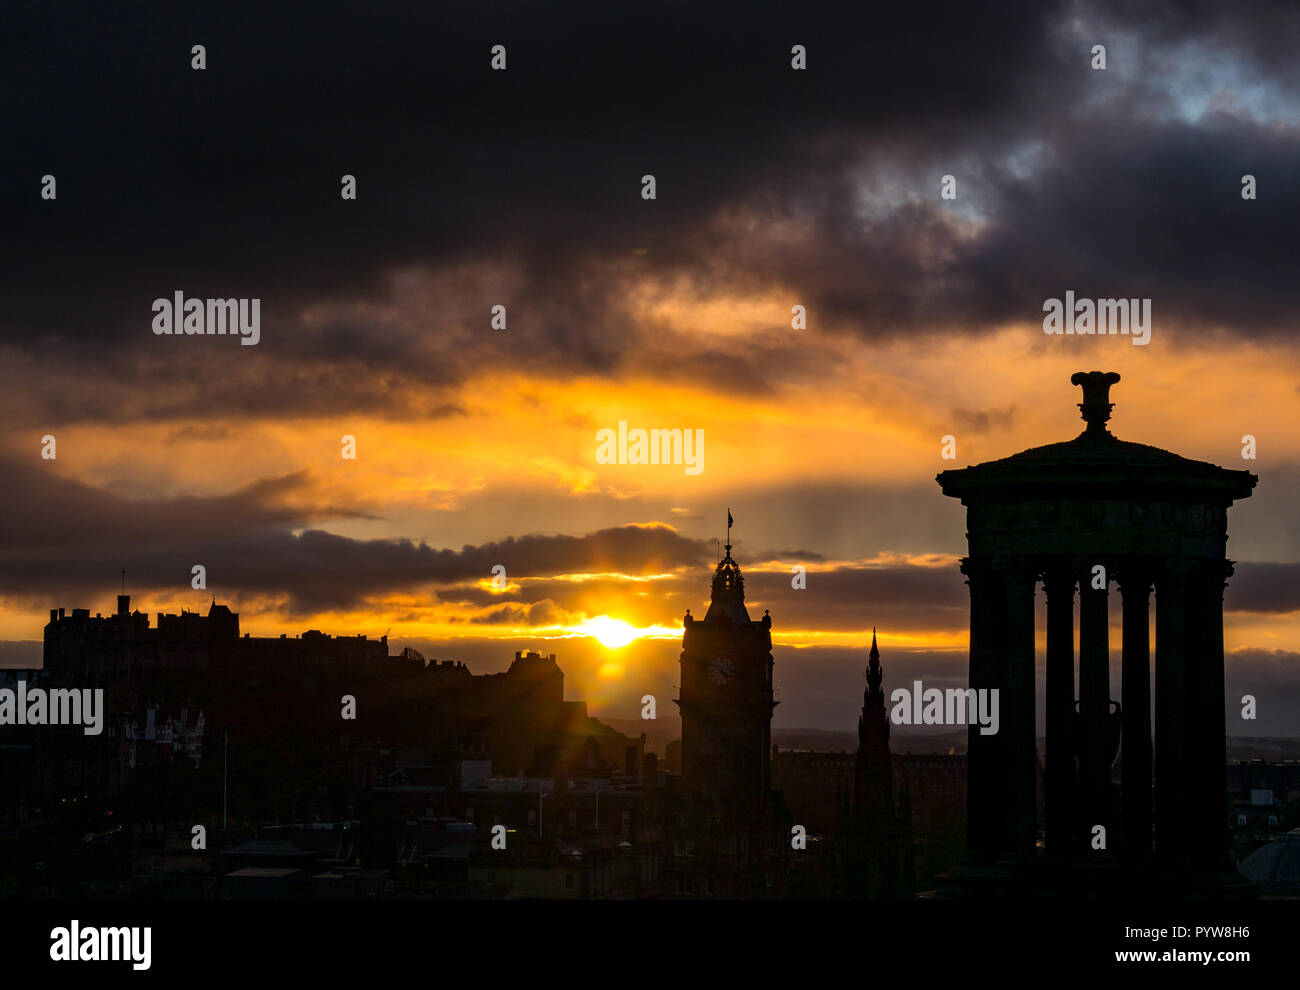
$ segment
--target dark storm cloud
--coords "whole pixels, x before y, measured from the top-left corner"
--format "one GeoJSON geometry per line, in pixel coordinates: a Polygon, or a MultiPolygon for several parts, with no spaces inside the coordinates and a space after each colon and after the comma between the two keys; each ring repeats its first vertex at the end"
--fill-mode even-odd
{"type": "Polygon", "coordinates": [[[990,314],[1042,321],[1042,299],[1072,290],[1082,297],[1151,297],[1156,320],[1175,327],[1229,328],[1246,333],[1288,332],[1297,316],[1295,295],[1285,287],[1300,258],[1293,231],[1300,218],[1300,179],[1295,170],[1300,143],[1295,132],[1253,126],[1222,115],[1198,124],[1131,122],[1109,117],[1060,137],[1057,147],[1058,160],[1026,181],[1007,180],[1001,192],[1002,206],[990,230],[975,241],[954,268],[965,275],[987,275],[973,301],[990,314]],[[1267,196],[1255,203],[1240,198],[1242,174],[1253,173],[1267,196]]]}
{"type": "MultiPolygon", "coordinates": [[[[500,603],[499,622],[549,623],[552,607],[578,608],[584,600],[614,601],[625,596],[640,611],[637,593],[647,588],[662,607],[661,621],[675,620],[684,608],[707,606],[710,572],[716,557],[713,541],[690,539],[663,525],[610,526],[579,535],[513,535],[451,550],[409,540],[358,540],[313,527],[331,519],[369,517],[363,511],[322,501],[306,471],[259,481],[226,495],[132,498],[55,474],[47,461],[3,460],[0,471],[10,483],[5,513],[0,514],[0,594],[27,599],[32,588],[41,588],[42,604],[58,604],[67,595],[103,595],[124,567],[134,588],[188,590],[192,565],[203,564],[211,588],[283,597],[295,612],[352,606],[373,595],[444,585],[444,599],[478,607],[500,603]],[[647,586],[605,578],[577,583],[553,578],[572,573],[666,574],[681,571],[647,586]],[[507,581],[531,578],[506,601],[474,583],[489,579],[498,563],[506,568],[507,581]]],[[[792,590],[789,573],[746,571],[748,600],[775,611],[785,628],[859,629],[875,623],[955,629],[965,624],[966,590],[955,568],[900,565],[844,568],[809,573],[807,591],[792,590]]],[[[750,560],[789,559],[810,566],[822,561],[822,554],[755,548],[750,560]]]]}
{"type": "MultiPolygon", "coordinates": [[[[544,578],[531,578],[516,591],[512,589],[511,598],[524,598],[531,603],[556,602],[571,610],[582,599],[602,602],[601,611],[618,611],[614,603],[624,601],[649,587],[654,601],[670,614],[676,611],[676,604],[671,604],[673,597],[684,592],[693,592],[692,597],[702,597],[707,600],[709,573],[702,564],[690,577],[672,577],[656,580],[653,585],[635,584],[614,579],[595,579],[578,582],[568,580],[544,578]]],[[[441,601],[474,607],[482,607],[501,602],[502,593],[479,585],[464,585],[438,592],[441,601]]],[[[521,605],[517,600],[508,604],[521,605]]]]}
{"type": "Polygon", "coordinates": [[[864,567],[846,566],[832,570],[808,572],[806,591],[791,588],[791,574],[776,572],[750,573],[746,575],[747,594],[769,600],[796,602],[812,598],[824,598],[836,601],[868,601],[878,604],[898,604],[926,602],[947,607],[968,607],[969,599],[963,577],[954,566],[926,567],[905,565],[864,567]]]}
{"type": "MultiPolygon", "coordinates": [[[[1051,78],[1050,4],[1012,5],[1001,11],[903,9],[887,16],[808,4],[797,9],[730,4],[701,12],[681,3],[639,13],[591,3],[548,12],[524,6],[456,4],[422,10],[405,5],[236,12],[230,7],[119,11],[109,21],[96,6],[12,11],[3,42],[13,81],[0,95],[15,140],[6,145],[3,188],[7,235],[0,247],[3,338],[74,376],[78,364],[107,379],[142,380],[162,359],[239,410],[312,410],[323,393],[339,404],[367,402],[348,382],[385,368],[402,383],[449,384],[486,361],[615,370],[630,340],[620,321],[626,278],[683,270],[699,277],[712,266],[707,225],[720,211],[776,201],[832,198],[843,208],[843,168],[858,158],[857,141],[924,134],[950,144],[987,129],[1009,108],[1051,103],[1051,94],[1028,81],[1051,78]],[[177,288],[197,296],[260,296],[266,332],[258,354],[195,356],[200,342],[154,338],[148,331],[150,301],[177,288]],[[306,329],[299,321],[306,305],[386,297],[388,272],[410,265],[453,274],[476,264],[509,265],[523,280],[515,291],[463,273],[418,329],[373,316],[360,325],[306,329]],[[516,314],[508,348],[481,342],[487,302],[505,297],[516,314]],[[788,49],[797,41],[814,53],[811,71],[791,72],[788,49]],[[491,73],[487,51],[497,41],[509,45],[510,69],[491,73]],[[34,194],[39,175],[57,175],[59,200],[45,203],[34,194]],[[360,200],[340,202],[337,183],[344,172],[358,175],[360,200]],[[658,202],[641,202],[638,179],[649,171],[661,180],[658,202]],[[190,70],[190,46],[207,45],[208,69],[190,70]],[[592,265],[627,257],[630,270],[600,274],[592,265]]],[[[46,390],[43,401],[59,416],[128,417],[133,406],[97,401],[91,389],[46,390]]],[[[737,258],[721,257],[717,277],[737,279],[737,258]]]]}
{"type": "Polygon", "coordinates": [[[1093,0],[1078,7],[1087,22],[1101,33],[1112,27],[1138,31],[1149,45],[1171,45],[1198,42],[1208,51],[1240,53],[1242,58],[1258,66],[1263,73],[1287,81],[1300,81],[1300,65],[1294,57],[1300,42],[1300,21],[1295,18],[1295,5],[1288,0],[1262,0],[1226,5],[1213,0],[1154,0],[1136,5],[1127,0],[1093,0]]]}
{"type": "Polygon", "coordinates": [[[507,603],[484,614],[467,618],[456,616],[449,618],[451,623],[463,622],[480,625],[511,625],[544,626],[564,623],[566,616],[565,612],[551,600],[542,600],[527,605],[518,603],[507,603]]]}
{"type": "Polygon", "coordinates": [[[1226,700],[1226,721],[1229,736],[1294,736],[1300,719],[1300,653],[1285,650],[1244,649],[1230,652],[1225,658],[1226,700]],[[1242,696],[1249,694],[1256,698],[1256,720],[1242,719],[1242,696]]]}
{"type": "Polygon", "coordinates": [[[1300,611],[1300,563],[1238,562],[1225,590],[1224,603],[1226,611],[1271,614],[1281,614],[1300,611]]]}
{"type": "Polygon", "coordinates": [[[361,516],[355,509],[325,504],[305,509],[290,497],[310,494],[309,480],[305,471],[258,481],[228,495],[134,499],[117,496],[101,488],[54,474],[48,462],[0,458],[0,476],[6,480],[5,511],[0,514],[0,555],[106,551],[120,555],[129,548],[144,549],[205,544],[237,530],[256,533],[297,526],[314,520],[361,516]]]}
{"type": "Polygon", "coordinates": [[[1013,424],[1015,409],[1014,405],[1004,410],[994,409],[983,410],[951,409],[950,414],[957,426],[966,431],[981,434],[987,433],[992,429],[1009,429],[1013,424]]]}
{"type": "Polygon", "coordinates": [[[608,528],[578,536],[531,534],[453,550],[407,540],[357,540],[306,527],[313,521],[359,514],[352,510],[314,502],[309,476],[301,473],[251,484],[231,495],[138,500],[122,498],[20,461],[0,463],[11,496],[0,518],[0,593],[24,599],[37,587],[41,595],[104,594],[121,568],[126,568],[135,588],[188,590],[192,564],[206,567],[209,587],[285,596],[294,611],[348,607],[371,595],[435,584],[492,578],[494,565],[504,565],[507,576],[546,575],[581,571],[664,572],[687,564],[706,565],[711,554],[707,545],[659,525],[608,528]]]}
{"type": "MultiPolygon", "coordinates": [[[[754,617],[770,609],[777,630],[859,630],[871,628],[961,632],[969,625],[969,591],[956,563],[938,567],[901,564],[869,567],[849,566],[808,573],[806,589],[792,589],[790,574],[744,570],[746,600],[754,617]]],[[[1238,562],[1225,594],[1225,610],[1230,613],[1284,614],[1300,610],[1300,564],[1238,562]]],[[[636,597],[646,587],[616,580],[568,581],[544,579],[530,581],[512,596],[510,621],[550,622],[548,617],[528,619],[516,610],[551,603],[577,610],[583,601],[600,601],[602,611],[618,611],[617,603],[624,603],[638,615],[648,605],[636,597]]],[[[709,592],[708,571],[702,568],[656,581],[651,587],[653,613],[647,613],[647,621],[670,623],[678,620],[683,608],[707,608],[709,592]]],[[[500,595],[485,588],[474,586],[453,588],[439,595],[445,600],[480,608],[500,601],[500,595]]]]}
{"type": "MultiPolygon", "coordinates": [[[[968,593],[956,566],[935,568],[901,564],[876,567],[846,567],[807,574],[807,590],[792,589],[790,574],[743,570],[748,608],[754,618],[771,609],[776,630],[860,630],[874,626],[911,629],[964,630],[968,625],[968,593]]],[[[600,578],[578,582],[551,579],[529,580],[512,594],[510,621],[526,621],[517,609],[552,603],[570,610],[589,609],[588,602],[599,602],[598,611],[635,617],[639,623],[673,624],[679,622],[686,607],[700,613],[709,606],[711,571],[701,565],[647,584],[600,578]]],[[[461,586],[438,593],[443,600],[480,608],[500,602],[500,594],[480,586],[461,586]]],[[[552,621],[543,614],[527,621],[542,623],[552,621]]]]}
{"type": "Polygon", "coordinates": [[[68,419],[177,415],[215,401],[241,415],[315,414],[343,409],[408,414],[415,395],[436,410],[455,411],[455,384],[488,367],[618,374],[673,358],[678,375],[711,388],[760,390],[817,367],[817,349],[760,341],[722,354],[669,328],[633,324],[627,288],[649,277],[705,294],[790,288],[824,330],[868,336],[986,330],[1007,321],[1036,322],[1049,295],[1150,295],[1160,324],[1276,333],[1293,321],[1300,144],[1295,129],[1225,111],[1184,122],[1177,92],[1198,51],[1211,51],[1242,85],[1272,81],[1285,96],[1298,76],[1291,53],[1300,16],[1276,3],[1188,6],[1042,3],[865,7],[667,3],[642,11],[586,2],[551,10],[516,4],[379,5],[351,8],[189,7],[105,12],[87,3],[12,12],[1,44],[10,79],[0,98],[9,129],[0,178],[7,232],[0,244],[0,338],[39,360],[47,380],[37,396],[17,377],[5,412],[68,419]],[[196,296],[261,297],[264,335],[257,348],[230,348],[231,341],[157,338],[148,331],[151,299],[179,289],[196,296]],[[416,316],[380,310],[395,299],[388,275],[404,268],[428,272],[435,292],[416,316]],[[508,336],[486,333],[488,308],[499,300],[511,309],[508,336]],[[1111,70],[1090,71],[1087,49],[1100,38],[1111,44],[1111,70]],[[316,323],[308,308],[369,304],[369,308],[316,323]],[[1238,177],[1249,170],[1260,180],[1260,201],[1241,201],[1238,177]],[[58,201],[40,201],[37,180],[48,171],[59,179],[58,201]],[[957,175],[958,203],[937,200],[937,179],[957,175]],[[342,173],[358,176],[358,201],[337,198],[342,173]],[[808,46],[808,70],[789,69],[791,44],[808,46]],[[507,44],[509,69],[491,72],[488,51],[507,44]],[[657,175],[658,200],[639,199],[642,174],[657,175]],[[188,68],[194,43],[207,46],[208,69],[188,68]],[[974,206],[977,224],[948,208],[974,206]]]}
{"type": "Polygon", "coordinates": [[[924,126],[973,131],[979,118],[1022,98],[1025,78],[1051,65],[1041,46],[1052,4],[1011,4],[1005,12],[897,10],[883,23],[877,13],[723,5],[704,12],[673,3],[640,17],[604,4],[572,4],[559,11],[463,3],[423,9],[380,3],[357,8],[265,9],[248,21],[223,6],[218,16],[202,10],[122,11],[109,32],[95,4],[15,13],[6,31],[16,78],[28,88],[8,90],[7,109],[29,127],[26,140],[8,151],[16,169],[69,169],[55,219],[11,176],[19,231],[32,239],[11,249],[49,279],[70,274],[42,261],[83,257],[92,288],[111,290],[131,262],[153,262],[147,280],[186,273],[263,284],[267,273],[293,276],[285,295],[296,298],[374,290],[387,267],[415,261],[525,253],[538,274],[567,272],[575,255],[625,246],[673,250],[683,221],[710,210],[765,169],[750,157],[758,149],[788,169],[809,156],[788,138],[845,122],[913,129],[924,126]],[[651,212],[635,195],[642,171],[663,171],[666,193],[651,212]],[[792,38],[814,50],[814,70],[798,76],[788,69],[792,38]],[[338,208],[338,176],[357,173],[363,194],[354,207],[338,208]],[[510,70],[490,72],[487,51],[497,41],[510,46],[510,70]],[[200,40],[208,49],[209,69],[191,72],[189,47],[200,40]],[[105,241],[120,254],[110,273],[102,263],[105,241]],[[904,44],[902,32],[923,32],[925,44],[904,44]],[[71,242],[63,235],[92,233],[99,238],[71,242]]]}

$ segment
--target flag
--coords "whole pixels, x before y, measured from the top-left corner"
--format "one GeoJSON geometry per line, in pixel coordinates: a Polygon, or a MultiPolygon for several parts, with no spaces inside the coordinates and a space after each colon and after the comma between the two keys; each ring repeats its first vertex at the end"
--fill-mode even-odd
{"type": "Polygon", "coordinates": [[[728,518],[727,525],[729,529],[734,525],[734,521],[731,513],[728,508],[728,518]]]}

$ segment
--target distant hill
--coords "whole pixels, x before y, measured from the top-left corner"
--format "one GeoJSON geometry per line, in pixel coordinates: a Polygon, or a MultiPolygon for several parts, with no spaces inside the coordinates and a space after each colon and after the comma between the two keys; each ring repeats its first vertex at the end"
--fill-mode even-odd
{"type": "Polygon", "coordinates": [[[1228,760],[1248,760],[1261,758],[1271,762],[1277,762],[1287,760],[1300,760],[1300,737],[1229,737],[1227,750],[1228,760]]]}
{"type": "MultiPolygon", "coordinates": [[[[965,753],[967,748],[967,729],[934,730],[907,726],[891,726],[890,739],[891,750],[896,753],[965,753]]],[[[856,731],[810,728],[773,728],[772,741],[782,749],[855,752],[857,748],[856,731]]],[[[1229,737],[1228,760],[1264,759],[1269,761],[1300,760],[1300,737],[1229,737]]],[[[604,723],[633,738],[646,733],[648,750],[662,755],[668,742],[680,738],[681,724],[679,717],[662,717],[654,720],[601,719],[604,723]]],[[[1040,754],[1046,751],[1045,741],[1041,736],[1038,741],[1040,754]]]]}
{"type": "Polygon", "coordinates": [[[0,669],[20,668],[25,669],[38,669],[42,667],[44,643],[40,640],[32,641],[0,641],[0,669]]]}
{"type": "MultiPolygon", "coordinates": [[[[900,753],[964,753],[966,748],[966,729],[929,731],[906,726],[891,726],[891,750],[900,753]]],[[[772,742],[782,749],[855,752],[858,744],[856,731],[809,728],[773,728],[772,742]]],[[[668,743],[681,737],[681,722],[679,717],[661,717],[654,720],[603,718],[599,720],[618,731],[635,738],[643,732],[647,734],[647,749],[662,755],[668,743]]]]}
{"type": "MultiPolygon", "coordinates": [[[[967,729],[919,729],[914,727],[894,725],[890,729],[890,748],[893,753],[964,753],[966,749],[967,729]]],[[[840,752],[856,752],[858,743],[856,731],[798,728],[784,729],[775,727],[772,731],[773,743],[783,749],[840,752]]]]}

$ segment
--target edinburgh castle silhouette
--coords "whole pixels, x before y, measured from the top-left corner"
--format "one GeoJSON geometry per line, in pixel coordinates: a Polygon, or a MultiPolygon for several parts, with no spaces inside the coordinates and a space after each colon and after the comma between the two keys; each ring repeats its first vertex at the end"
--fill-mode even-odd
{"type": "Polygon", "coordinates": [[[706,614],[684,616],[680,674],[681,742],[662,753],[588,715],[584,701],[567,701],[557,656],[518,651],[506,673],[475,676],[464,664],[388,652],[387,638],[241,635],[238,615],[213,600],[206,614],[158,615],[154,624],[122,594],[112,615],[51,608],[41,670],[5,673],[4,683],[105,690],[108,728],[98,738],[42,725],[0,727],[0,811],[13,826],[0,871],[19,894],[229,898],[906,898],[924,889],[940,897],[1193,894],[1249,897],[1252,888],[1230,863],[1227,807],[1222,593],[1233,566],[1226,560],[1227,508],[1252,492],[1257,477],[1118,439],[1107,430],[1115,373],[1074,374],[1086,429],[1074,439],[937,475],[942,492],[967,506],[969,552],[960,565],[970,590],[970,689],[1001,691],[1001,730],[987,736],[971,725],[966,754],[892,754],[885,670],[873,631],[855,752],[789,751],[773,745],[774,673],[771,615],[751,619],[730,537],[715,570],[706,614]],[[1046,598],[1046,749],[1035,731],[1035,592],[1041,581],[1046,598]],[[1111,583],[1122,603],[1121,696],[1110,697],[1107,613],[1111,583]],[[193,848],[191,822],[210,828],[208,849],[193,848]],[[1076,698],[1073,615],[1077,587],[1080,618],[1076,698]],[[1154,590],[1156,638],[1153,672],[1148,626],[1154,590]],[[339,718],[342,697],[355,698],[357,719],[339,718]]]}

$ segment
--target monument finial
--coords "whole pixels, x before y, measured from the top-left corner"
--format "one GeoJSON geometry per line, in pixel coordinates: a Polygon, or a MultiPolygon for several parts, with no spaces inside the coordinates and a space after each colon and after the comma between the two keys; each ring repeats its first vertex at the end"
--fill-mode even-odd
{"type": "Polygon", "coordinates": [[[1083,402],[1078,404],[1082,417],[1086,422],[1088,432],[1106,432],[1105,424],[1109,419],[1114,404],[1109,401],[1109,387],[1120,381],[1120,374],[1113,372],[1090,371],[1074,373],[1071,378],[1071,384],[1083,386],[1083,402]]]}

